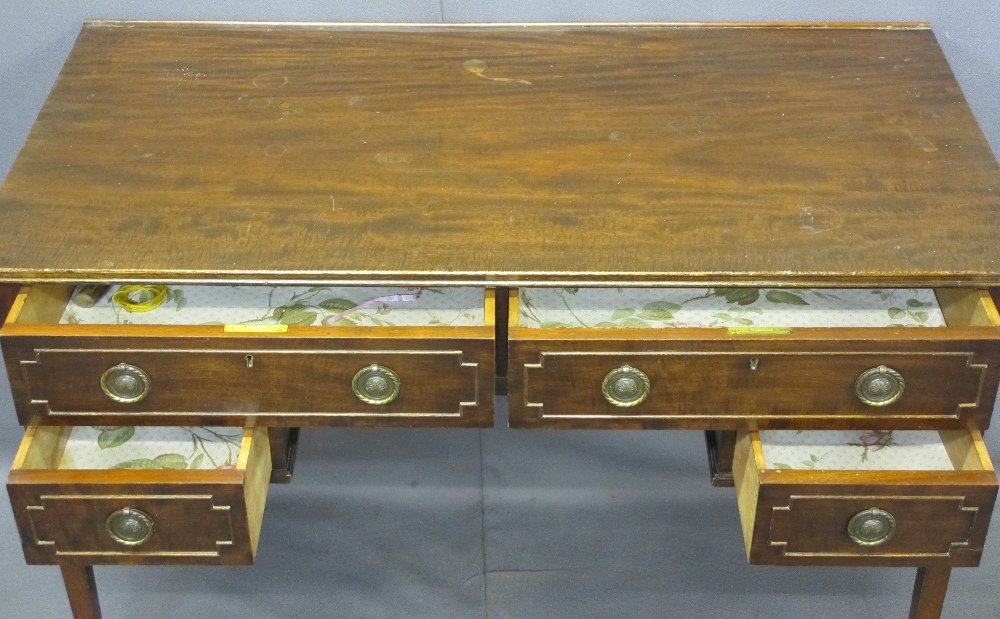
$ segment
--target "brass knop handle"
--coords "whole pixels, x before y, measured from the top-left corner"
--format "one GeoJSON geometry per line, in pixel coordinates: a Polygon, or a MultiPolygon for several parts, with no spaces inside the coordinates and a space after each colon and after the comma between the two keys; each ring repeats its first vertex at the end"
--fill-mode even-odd
{"type": "Polygon", "coordinates": [[[129,508],[123,508],[111,514],[106,521],[106,531],[115,542],[127,546],[140,546],[150,539],[154,530],[154,524],[152,518],[147,514],[137,509],[129,508]]]}
{"type": "Polygon", "coordinates": [[[896,529],[896,520],[889,512],[875,508],[870,508],[854,515],[848,523],[847,532],[853,542],[862,546],[876,546],[884,543],[892,537],[896,529]]]}
{"type": "Polygon", "coordinates": [[[857,379],[855,383],[855,392],[860,401],[866,405],[878,407],[892,404],[900,398],[905,388],[905,382],[901,374],[895,370],[883,365],[864,371],[857,379]]]}
{"type": "Polygon", "coordinates": [[[375,364],[373,364],[362,369],[356,373],[352,381],[352,388],[355,395],[363,402],[375,405],[382,405],[390,403],[396,399],[400,392],[401,382],[399,376],[389,368],[375,364]]]}
{"type": "Polygon", "coordinates": [[[621,407],[629,407],[639,405],[648,397],[650,390],[650,382],[648,376],[642,371],[627,365],[623,365],[607,374],[602,383],[602,392],[606,400],[613,405],[621,407]]]}
{"type": "Polygon", "coordinates": [[[114,401],[125,403],[134,403],[142,400],[150,393],[151,383],[149,377],[143,370],[136,366],[125,363],[121,363],[105,371],[101,378],[101,387],[105,394],[114,401]]]}

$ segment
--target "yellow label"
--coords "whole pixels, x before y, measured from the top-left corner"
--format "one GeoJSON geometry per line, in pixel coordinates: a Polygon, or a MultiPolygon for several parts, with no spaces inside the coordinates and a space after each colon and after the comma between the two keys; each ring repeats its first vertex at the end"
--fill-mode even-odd
{"type": "Polygon", "coordinates": [[[288,331],[288,325],[264,325],[242,324],[232,324],[228,325],[224,325],[224,332],[235,333],[283,333],[288,331]]]}
{"type": "Polygon", "coordinates": [[[730,335],[785,335],[793,333],[793,328],[783,327],[730,327],[727,330],[730,335]]]}

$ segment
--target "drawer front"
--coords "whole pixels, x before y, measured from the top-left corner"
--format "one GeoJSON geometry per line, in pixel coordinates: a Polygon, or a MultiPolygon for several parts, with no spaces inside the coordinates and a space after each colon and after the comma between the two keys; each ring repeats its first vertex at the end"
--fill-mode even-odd
{"type": "Polygon", "coordinates": [[[123,338],[50,338],[46,341],[7,337],[5,349],[17,410],[24,421],[43,415],[49,423],[111,423],[127,414],[129,425],[169,417],[170,423],[238,425],[251,416],[268,425],[308,425],[312,424],[466,426],[492,425],[494,360],[493,340],[389,340],[355,339],[343,341],[307,337],[296,341],[256,338],[216,340],[205,343],[154,338],[143,339],[138,347],[116,347],[123,338]],[[148,382],[148,390],[139,401],[123,402],[111,398],[102,386],[102,375],[122,363],[142,371],[148,382]],[[391,402],[377,403],[362,384],[374,364],[382,387],[390,387],[391,402]]]}
{"type": "Polygon", "coordinates": [[[61,468],[59,464],[69,428],[30,427],[8,478],[7,488],[27,561],[34,564],[72,563],[81,564],[251,564],[256,552],[271,471],[271,460],[266,427],[245,430],[236,464],[196,470],[159,469],[146,465],[123,469],[95,469],[61,468]]]}
{"type": "Polygon", "coordinates": [[[184,488],[137,483],[111,487],[105,484],[91,485],[46,484],[12,487],[9,494],[20,526],[26,558],[29,563],[42,564],[69,562],[88,564],[190,563],[195,564],[250,564],[253,560],[246,503],[241,482],[229,484],[193,485],[184,488]],[[108,529],[108,521],[125,509],[138,510],[153,523],[151,537],[139,546],[130,546],[115,540],[108,529]]]}
{"type": "Polygon", "coordinates": [[[737,429],[755,421],[760,428],[869,427],[874,419],[898,428],[953,424],[972,415],[984,426],[988,421],[997,388],[998,354],[993,342],[940,340],[904,342],[779,340],[761,341],[716,338],[701,340],[599,341],[512,341],[510,355],[511,425],[525,427],[737,429]],[[864,403],[857,391],[863,373],[883,366],[902,377],[902,393],[898,399],[884,406],[864,403]],[[647,395],[643,401],[625,406],[603,387],[616,380],[615,371],[629,371],[647,395]]]}
{"type": "Polygon", "coordinates": [[[900,565],[976,566],[980,560],[996,490],[957,484],[951,487],[887,486],[845,488],[827,488],[828,495],[818,485],[762,487],[758,503],[754,541],[750,554],[750,563],[759,564],[796,565],[802,564],[869,565],[881,559],[881,564],[900,565]],[[863,546],[851,539],[848,528],[852,518],[873,508],[891,514],[895,528],[892,538],[877,546],[863,546]]]}

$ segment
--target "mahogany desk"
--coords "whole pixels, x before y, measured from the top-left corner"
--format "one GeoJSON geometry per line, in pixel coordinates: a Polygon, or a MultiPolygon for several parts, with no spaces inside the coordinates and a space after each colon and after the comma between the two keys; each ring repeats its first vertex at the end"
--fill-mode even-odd
{"type": "Polygon", "coordinates": [[[91,564],[249,563],[256,551],[268,480],[289,480],[296,428],[310,425],[491,426],[494,388],[510,395],[512,427],[705,429],[715,484],[735,484],[749,559],[763,564],[888,565],[919,567],[911,618],[938,618],[952,567],[978,565],[998,484],[979,432],[988,426],[1000,377],[1000,315],[986,288],[1000,285],[1000,171],[929,28],[922,24],[772,25],[375,25],[88,22],[0,193],[0,280],[10,313],[0,335],[19,420],[28,430],[7,484],[29,563],[60,564],[76,618],[99,617],[91,564]],[[172,290],[192,286],[415,287],[444,294],[462,288],[479,291],[471,325],[363,323],[345,317],[359,302],[331,300],[321,310],[340,313],[317,327],[315,306],[265,306],[275,324],[259,329],[233,324],[82,324],[66,317],[73,285],[88,282],[167,285],[172,290]],[[235,463],[213,470],[66,470],[59,462],[75,427],[244,426],[235,463]],[[939,431],[946,471],[782,471],[761,452],[767,430],[939,431]],[[606,324],[525,323],[531,294],[590,295],[592,288],[713,298],[724,316],[707,325],[676,322],[681,302],[661,301],[615,312],[606,324]],[[801,307],[842,288],[890,299],[888,325],[761,327],[739,312],[761,303],[801,307]],[[940,329],[902,328],[903,317],[925,324],[930,306],[940,313],[940,329]],[[895,291],[916,289],[931,296],[892,306],[895,291]]]}

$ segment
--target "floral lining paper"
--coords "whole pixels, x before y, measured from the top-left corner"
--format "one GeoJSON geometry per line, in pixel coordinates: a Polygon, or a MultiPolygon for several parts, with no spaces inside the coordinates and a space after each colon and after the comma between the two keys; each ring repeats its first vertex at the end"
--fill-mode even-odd
{"type": "Polygon", "coordinates": [[[946,324],[933,291],[929,289],[768,289],[746,288],[577,288],[523,289],[519,292],[520,326],[538,328],[579,328],[750,327],[942,327],[946,324]]]}
{"type": "Polygon", "coordinates": [[[480,326],[484,324],[484,290],[480,288],[430,288],[246,286],[168,286],[167,299],[152,311],[130,312],[111,300],[118,287],[114,287],[90,308],[83,308],[70,301],[59,323],[82,324],[209,325],[244,325],[411,326],[480,326]]]}
{"type": "Polygon", "coordinates": [[[187,470],[235,469],[244,432],[241,427],[215,427],[80,426],[73,427],[58,467],[64,469],[106,470],[111,469],[144,470],[187,470]]]}
{"type": "Polygon", "coordinates": [[[811,470],[956,470],[937,431],[889,430],[874,431],[870,430],[838,431],[825,430],[809,431],[783,431],[759,431],[760,439],[767,468],[811,470]]]}
{"type": "MultiPolygon", "coordinates": [[[[58,468],[103,470],[110,469],[148,470],[169,469],[218,469],[235,468],[243,433],[241,428],[115,426],[79,426],[72,429],[58,468]]],[[[759,431],[767,468],[811,470],[955,470],[938,432],[902,430],[888,431],[854,430],[841,431],[820,430],[816,431],[759,431]]]]}

